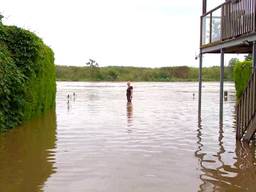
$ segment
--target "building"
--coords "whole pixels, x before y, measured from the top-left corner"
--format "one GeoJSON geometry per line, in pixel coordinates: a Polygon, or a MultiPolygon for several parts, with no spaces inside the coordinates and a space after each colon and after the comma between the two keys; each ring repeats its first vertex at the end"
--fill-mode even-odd
{"type": "MultiPolygon", "coordinates": [[[[220,76],[220,124],[223,120],[223,92],[224,70],[224,56],[228,53],[252,53],[253,59],[253,69],[256,69],[256,0],[226,0],[220,5],[209,11],[207,11],[207,0],[202,0],[202,10],[200,34],[199,75],[199,102],[198,110],[200,116],[201,114],[202,75],[203,55],[207,53],[220,54],[220,65],[221,69],[220,76]]],[[[254,70],[250,80],[246,89],[241,98],[237,103],[236,109],[237,115],[236,119],[237,125],[237,131],[236,136],[238,140],[242,140],[248,142],[252,139],[255,133],[256,129],[256,79],[255,70],[254,70]]]]}

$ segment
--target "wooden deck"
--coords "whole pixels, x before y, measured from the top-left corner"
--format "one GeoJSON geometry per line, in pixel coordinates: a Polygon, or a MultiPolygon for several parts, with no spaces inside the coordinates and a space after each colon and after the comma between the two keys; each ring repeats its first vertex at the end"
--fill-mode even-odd
{"type": "Polygon", "coordinates": [[[225,53],[251,53],[252,49],[252,44],[251,42],[256,40],[256,0],[229,0],[201,16],[201,30],[200,47],[202,52],[209,53],[220,53],[220,49],[223,48],[225,49],[225,53]]]}

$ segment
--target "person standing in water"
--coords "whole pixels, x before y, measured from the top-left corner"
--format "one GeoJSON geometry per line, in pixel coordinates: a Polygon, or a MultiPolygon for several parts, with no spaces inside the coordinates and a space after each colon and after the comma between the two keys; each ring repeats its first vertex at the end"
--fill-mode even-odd
{"type": "Polygon", "coordinates": [[[127,86],[128,86],[126,94],[127,98],[127,102],[130,103],[131,103],[132,99],[133,91],[133,87],[132,87],[130,82],[131,81],[127,82],[127,86]]]}

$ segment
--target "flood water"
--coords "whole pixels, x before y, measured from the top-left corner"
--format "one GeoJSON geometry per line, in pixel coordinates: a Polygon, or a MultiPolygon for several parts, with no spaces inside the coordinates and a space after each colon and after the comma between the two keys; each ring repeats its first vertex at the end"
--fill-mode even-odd
{"type": "Polygon", "coordinates": [[[231,82],[224,85],[229,94],[228,100],[224,102],[224,120],[223,125],[219,126],[219,83],[203,83],[202,117],[198,119],[197,110],[197,83],[134,83],[134,98],[132,104],[127,105],[125,93],[126,87],[125,83],[94,83],[72,82],[58,82],[56,105],[56,109],[17,128],[0,135],[0,192],[31,192],[35,191],[58,192],[136,192],[203,191],[256,191],[256,171],[255,148],[236,143],[235,136],[235,112],[235,98],[234,86],[231,82]],[[68,93],[72,95],[68,103],[67,100],[68,93]]]}

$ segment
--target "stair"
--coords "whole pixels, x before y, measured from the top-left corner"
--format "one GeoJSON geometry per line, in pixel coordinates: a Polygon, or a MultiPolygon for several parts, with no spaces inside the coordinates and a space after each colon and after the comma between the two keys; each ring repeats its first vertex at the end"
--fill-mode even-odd
{"type": "Polygon", "coordinates": [[[248,144],[253,137],[256,131],[256,71],[254,71],[251,76],[250,81],[249,79],[248,85],[244,91],[244,92],[237,104],[236,109],[236,116],[237,124],[236,137],[239,141],[240,140],[247,142],[248,144]]]}
{"type": "Polygon", "coordinates": [[[245,142],[250,142],[250,141],[252,138],[256,130],[256,120],[255,115],[251,122],[249,126],[248,127],[247,132],[244,134],[243,139],[245,142]]]}

